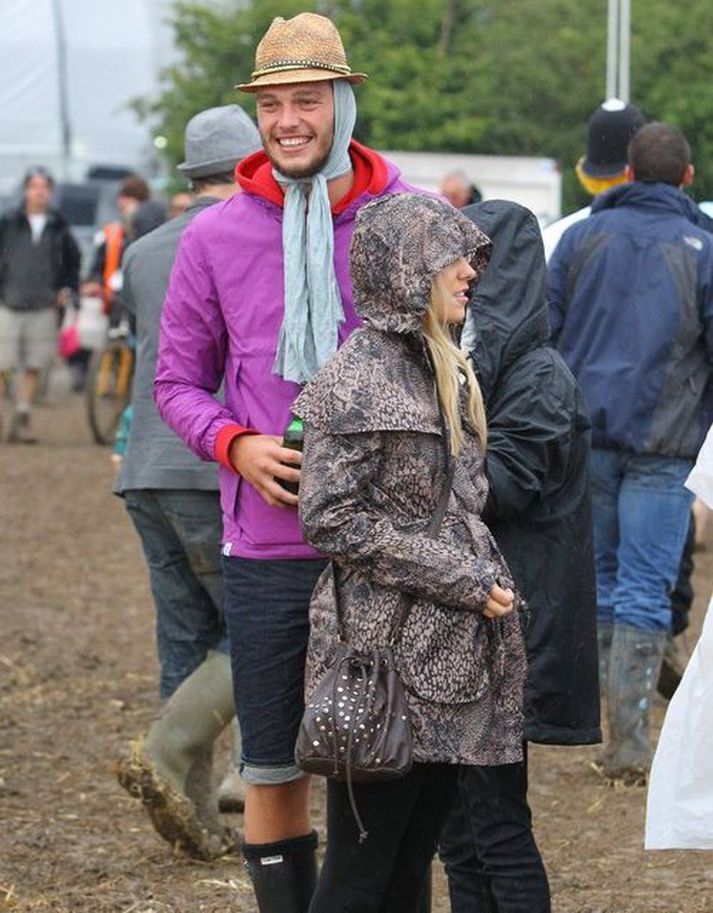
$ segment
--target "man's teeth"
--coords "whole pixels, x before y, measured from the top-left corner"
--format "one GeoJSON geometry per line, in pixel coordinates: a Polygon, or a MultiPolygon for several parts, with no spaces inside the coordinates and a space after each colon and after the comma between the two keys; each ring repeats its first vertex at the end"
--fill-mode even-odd
{"type": "Polygon", "coordinates": [[[310,141],[308,138],[283,138],[279,140],[280,145],[285,146],[294,147],[303,145],[310,141]]]}

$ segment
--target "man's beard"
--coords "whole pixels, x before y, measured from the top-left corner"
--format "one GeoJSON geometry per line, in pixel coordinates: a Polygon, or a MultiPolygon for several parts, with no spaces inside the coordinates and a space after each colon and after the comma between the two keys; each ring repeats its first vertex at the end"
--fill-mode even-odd
{"type": "Polygon", "coordinates": [[[298,180],[307,179],[313,177],[321,171],[328,161],[331,149],[325,153],[316,161],[306,166],[290,168],[284,167],[265,149],[266,154],[274,169],[275,169],[286,177],[298,180]]]}

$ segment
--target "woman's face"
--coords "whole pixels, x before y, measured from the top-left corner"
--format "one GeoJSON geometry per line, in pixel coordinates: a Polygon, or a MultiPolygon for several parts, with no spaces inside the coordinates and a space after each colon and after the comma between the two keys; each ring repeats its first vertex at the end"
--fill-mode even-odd
{"type": "Polygon", "coordinates": [[[433,280],[433,289],[438,318],[449,324],[460,324],[464,322],[467,308],[469,286],[476,273],[467,260],[463,257],[441,270],[433,280]]]}

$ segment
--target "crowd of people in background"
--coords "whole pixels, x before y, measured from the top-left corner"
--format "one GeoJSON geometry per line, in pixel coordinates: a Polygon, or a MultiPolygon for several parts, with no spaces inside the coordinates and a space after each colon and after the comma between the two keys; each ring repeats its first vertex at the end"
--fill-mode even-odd
{"type": "Polygon", "coordinates": [[[34,403],[43,395],[43,382],[57,354],[66,360],[72,373],[72,389],[83,390],[91,351],[74,335],[69,346],[62,343],[61,328],[74,325],[82,299],[99,297],[112,326],[126,316],[121,293],[123,253],[129,244],[185,211],[193,195],[179,191],[171,197],[168,208],[160,199],[153,198],[147,181],[138,175],[130,175],[120,182],[116,197],[117,219],[102,226],[95,239],[91,260],[82,264],[81,248],[69,224],[53,203],[55,178],[44,166],[30,168],[23,178],[20,205],[0,216],[0,405],[8,398],[11,413],[5,427],[0,409],[0,442],[31,445],[39,440],[30,420],[34,403]]]}
{"type": "MultiPolygon", "coordinates": [[[[14,371],[7,443],[35,442],[30,416],[42,372],[54,354],[61,314],[83,295],[101,298],[109,321],[129,320],[136,340],[136,371],[115,486],[141,541],[156,611],[160,712],[118,765],[119,782],[144,805],[158,835],[196,859],[242,852],[260,913],[428,913],[431,859],[438,853],[446,869],[453,913],[549,913],[548,876],[536,843],[528,797],[528,744],[591,745],[601,743],[600,706],[606,714],[606,741],[595,770],[609,783],[645,786],[651,765],[650,709],[657,687],[668,699],[679,686],[677,720],[698,694],[676,659],[675,637],[688,625],[695,526],[688,480],[709,426],[713,352],[713,224],[686,192],[696,176],[688,141],[674,125],[647,121],[635,106],[611,98],[594,111],[576,173],[592,204],[542,231],[533,213],[513,202],[487,199],[463,171],[444,176],[438,197],[407,184],[393,163],[355,140],[356,88],[368,75],[351,70],[336,26],[323,15],[275,19],[257,47],[254,72],[238,89],[256,96],[257,126],[237,104],[207,109],[188,121],[180,174],[191,186],[163,206],[139,175],[128,176],[117,190],[118,219],[103,228],[81,282],[79,248],[52,202],[53,178],[41,167],[26,174],[22,204],[0,220],[0,401],[5,400],[4,378],[14,371]],[[303,750],[307,731],[314,756],[333,758],[327,793],[327,848],[320,872],[310,805],[310,773],[320,768],[303,750]],[[214,788],[215,740],[229,724],[235,732],[226,777],[214,788]],[[220,812],[244,810],[243,838],[225,825],[220,812]],[[377,754],[376,744],[409,760],[395,771],[377,754]],[[376,682],[389,673],[391,702],[379,701],[376,682]],[[298,427],[297,446],[284,434],[298,427]]],[[[713,846],[711,827],[686,836],[685,803],[676,804],[659,775],[649,805],[680,816],[674,834],[651,836],[650,845],[713,846]]],[[[710,447],[694,474],[694,489],[710,500],[710,447]]],[[[713,726],[705,717],[689,738],[692,753],[713,726]]],[[[691,674],[706,683],[703,641],[691,674]]]]}

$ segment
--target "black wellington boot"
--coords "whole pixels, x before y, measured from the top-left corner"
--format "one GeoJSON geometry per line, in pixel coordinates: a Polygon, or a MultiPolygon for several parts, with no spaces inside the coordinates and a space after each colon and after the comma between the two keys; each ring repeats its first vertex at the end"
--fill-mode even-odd
{"type": "Polygon", "coordinates": [[[307,913],[316,887],[317,877],[316,849],[318,841],[317,832],[313,831],[307,835],[267,844],[243,844],[243,853],[245,865],[250,875],[258,904],[259,913],[307,913]]]}

